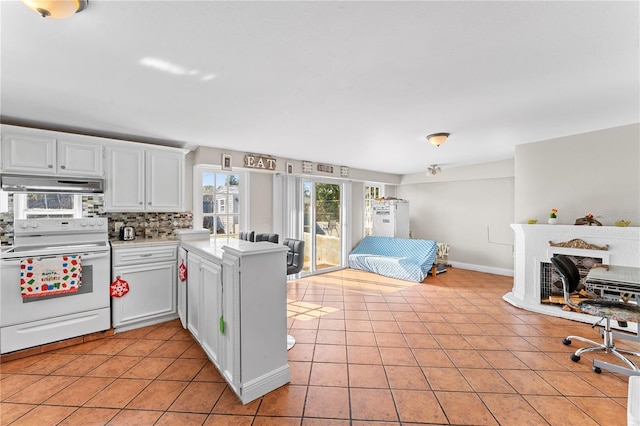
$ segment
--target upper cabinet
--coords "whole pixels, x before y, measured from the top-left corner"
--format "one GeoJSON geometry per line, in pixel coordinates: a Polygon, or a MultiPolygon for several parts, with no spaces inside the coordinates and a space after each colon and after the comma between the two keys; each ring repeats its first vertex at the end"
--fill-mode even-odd
{"type": "Polygon", "coordinates": [[[150,145],[136,144],[126,145],[114,144],[107,146],[106,151],[107,166],[105,200],[105,211],[118,212],[175,212],[184,211],[184,196],[185,150],[172,148],[157,148],[150,145]]]}
{"type": "Polygon", "coordinates": [[[104,173],[104,145],[93,137],[38,130],[39,129],[18,128],[11,126],[2,126],[2,172],[21,174],[39,174],[88,177],[102,177],[104,173]]]}
{"type": "Polygon", "coordinates": [[[57,173],[61,175],[88,176],[104,176],[104,164],[105,148],[103,144],[85,141],[81,142],[69,141],[71,140],[57,139],[57,173]]]}

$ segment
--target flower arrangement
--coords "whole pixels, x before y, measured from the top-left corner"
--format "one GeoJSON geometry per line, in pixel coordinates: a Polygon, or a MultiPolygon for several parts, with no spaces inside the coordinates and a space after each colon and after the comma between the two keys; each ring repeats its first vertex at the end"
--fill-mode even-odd
{"type": "Polygon", "coordinates": [[[557,218],[557,214],[558,210],[556,209],[551,209],[549,217],[552,218],[557,218]]]}
{"type": "Polygon", "coordinates": [[[584,217],[576,219],[575,225],[585,225],[592,226],[590,225],[602,226],[602,223],[600,222],[596,219],[595,218],[593,214],[589,213],[584,216],[584,217]]]}

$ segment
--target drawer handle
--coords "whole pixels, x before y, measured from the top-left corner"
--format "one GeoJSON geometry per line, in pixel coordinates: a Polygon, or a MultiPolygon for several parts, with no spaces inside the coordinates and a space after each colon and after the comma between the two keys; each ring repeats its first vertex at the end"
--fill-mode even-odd
{"type": "Polygon", "coordinates": [[[152,253],[149,253],[145,254],[141,254],[140,257],[151,257],[152,255],[152,253]]]}

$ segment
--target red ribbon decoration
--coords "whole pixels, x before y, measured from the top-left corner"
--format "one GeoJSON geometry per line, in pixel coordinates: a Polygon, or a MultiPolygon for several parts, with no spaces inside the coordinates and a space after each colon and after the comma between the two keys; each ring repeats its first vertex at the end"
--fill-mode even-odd
{"type": "Polygon", "coordinates": [[[121,297],[127,294],[130,290],[128,282],[127,282],[119,277],[117,277],[115,281],[110,285],[110,295],[113,297],[121,297]]]}
{"type": "Polygon", "coordinates": [[[186,281],[187,277],[187,268],[184,263],[185,262],[182,262],[179,267],[178,270],[178,276],[179,280],[183,282],[186,281]]]}

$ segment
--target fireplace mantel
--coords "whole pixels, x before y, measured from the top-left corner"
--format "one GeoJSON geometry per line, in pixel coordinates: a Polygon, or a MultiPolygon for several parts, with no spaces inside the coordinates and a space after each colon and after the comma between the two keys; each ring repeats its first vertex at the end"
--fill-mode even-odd
{"type": "Polygon", "coordinates": [[[514,285],[512,291],[504,295],[503,299],[517,307],[532,311],[585,322],[594,322],[594,316],[565,311],[558,307],[540,303],[540,263],[548,261],[555,254],[561,254],[596,257],[603,257],[603,263],[612,265],[631,266],[640,267],[640,227],[586,226],[565,225],[525,224],[511,224],[515,234],[514,272],[514,285]],[[557,243],[570,241],[577,238],[583,240],[587,243],[601,247],[608,246],[608,250],[587,249],[551,246],[549,242],[557,243]]]}

